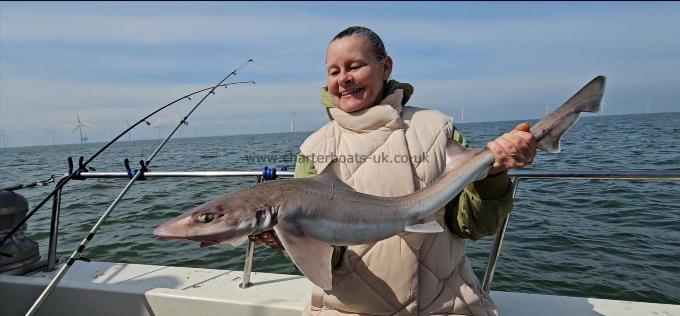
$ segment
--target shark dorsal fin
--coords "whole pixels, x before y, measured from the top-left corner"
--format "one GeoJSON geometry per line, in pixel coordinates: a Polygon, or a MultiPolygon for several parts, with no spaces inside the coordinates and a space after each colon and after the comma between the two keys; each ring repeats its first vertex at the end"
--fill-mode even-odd
{"type": "Polygon", "coordinates": [[[475,158],[475,157],[482,149],[477,148],[471,149],[466,148],[456,141],[452,139],[448,139],[446,147],[446,169],[455,169],[459,168],[469,161],[475,158]]]}

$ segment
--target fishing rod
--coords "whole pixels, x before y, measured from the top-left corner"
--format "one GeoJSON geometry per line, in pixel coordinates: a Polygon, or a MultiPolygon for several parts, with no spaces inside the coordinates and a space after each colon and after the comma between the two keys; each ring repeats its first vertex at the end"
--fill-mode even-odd
{"type": "MultiPolygon", "coordinates": [[[[222,83],[216,86],[203,89],[196,91],[181,97],[161,107],[147,115],[134,124],[130,126],[118,135],[101,148],[65,178],[59,182],[55,188],[16,225],[4,236],[0,242],[0,246],[22,227],[34,214],[68,182],[79,175],[83,168],[119,139],[138,125],[145,122],[148,126],[148,119],[159,112],[171,106],[176,103],[185,99],[191,100],[191,96],[209,90],[214,94],[214,89],[218,87],[226,87],[232,85],[250,83],[254,84],[254,81],[239,81],[241,82],[222,83]]],[[[0,255],[7,257],[11,257],[11,255],[0,253],[0,255]]],[[[248,62],[252,61],[251,58],[248,62]]]]}
{"type": "Polygon", "coordinates": [[[140,161],[142,169],[134,174],[130,180],[99,219],[87,235],[81,242],[79,246],[73,253],[51,281],[45,289],[34,303],[25,316],[34,315],[65,274],[75,261],[79,259],[82,253],[85,248],[93,238],[99,228],[138,178],[143,174],[143,170],[150,166],[153,160],[160,151],[182,125],[187,123],[188,118],[211,94],[215,94],[215,89],[220,86],[229,78],[247,64],[253,61],[253,59],[249,59],[230,73],[216,85],[211,88],[203,97],[187,114],[176,126],[170,133],[156,148],[148,158],[144,161],[140,161]]]}

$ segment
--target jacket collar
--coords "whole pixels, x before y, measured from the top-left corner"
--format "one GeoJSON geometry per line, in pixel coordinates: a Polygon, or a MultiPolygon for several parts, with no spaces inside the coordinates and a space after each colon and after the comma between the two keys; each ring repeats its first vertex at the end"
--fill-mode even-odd
{"type": "Polygon", "coordinates": [[[392,80],[386,83],[384,98],[376,105],[356,112],[347,113],[337,108],[331,96],[326,87],[322,88],[321,95],[321,103],[325,106],[330,119],[335,121],[344,128],[359,133],[369,132],[384,127],[395,129],[401,128],[401,121],[398,119],[404,106],[409,99],[413,92],[413,86],[407,83],[400,83],[394,80],[392,80]]]}

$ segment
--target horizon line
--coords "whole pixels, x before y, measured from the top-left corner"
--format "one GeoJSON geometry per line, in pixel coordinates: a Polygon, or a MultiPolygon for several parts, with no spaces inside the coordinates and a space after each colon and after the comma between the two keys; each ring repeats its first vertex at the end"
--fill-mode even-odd
{"type": "MultiPolygon", "coordinates": [[[[210,135],[186,137],[175,137],[172,139],[190,139],[203,138],[224,137],[247,136],[257,135],[280,134],[307,133],[312,133],[317,130],[309,130],[307,131],[296,131],[292,132],[288,131],[241,134],[210,135]]],[[[580,117],[585,119],[589,118],[608,117],[636,115],[644,115],[667,114],[680,113],[680,111],[673,111],[669,112],[636,113],[618,114],[606,114],[600,115],[600,112],[594,113],[580,117]]],[[[73,145],[104,144],[109,141],[96,141],[98,142],[86,143],[62,143],[56,144],[28,145],[12,146],[0,147],[0,149],[38,147],[60,146],[73,145]]],[[[454,125],[463,125],[485,123],[495,123],[525,121],[533,121],[542,119],[543,117],[538,118],[503,120],[480,121],[457,123],[454,120],[454,125]]],[[[142,138],[144,139],[126,140],[118,141],[125,142],[146,141],[163,140],[158,138],[142,138]]]]}

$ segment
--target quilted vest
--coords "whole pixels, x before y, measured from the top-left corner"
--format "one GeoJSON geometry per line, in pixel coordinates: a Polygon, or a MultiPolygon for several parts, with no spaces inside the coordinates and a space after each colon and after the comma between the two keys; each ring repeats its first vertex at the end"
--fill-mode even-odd
{"type": "MultiPolygon", "coordinates": [[[[495,305],[483,291],[464,252],[464,240],[446,230],[437,234],[403,233],[372,244],[349,246],[332,273],[333,290],[327,291],[314,287],[311,304],[304,310],[306,315],[497,315],[495,305]]],[[[347,184],[359,192],[380,196],[399,196],[411,193],[428,185],[440,175],[445,165],[445,146],[452,133],[452,119],[438,111],[402,105],[403,90],[396,90],[377,105],[354,113],[346,113],[336,108],[328,109],[333,120],[307,138],[300,148],[302,154],[311,159],[318,173],[323,172],[334,156],[339,163],[329,164],[334,173],[347,184]]],[[[443,209],[437,213],[437,219],[444,228],[443,209]]]]}

